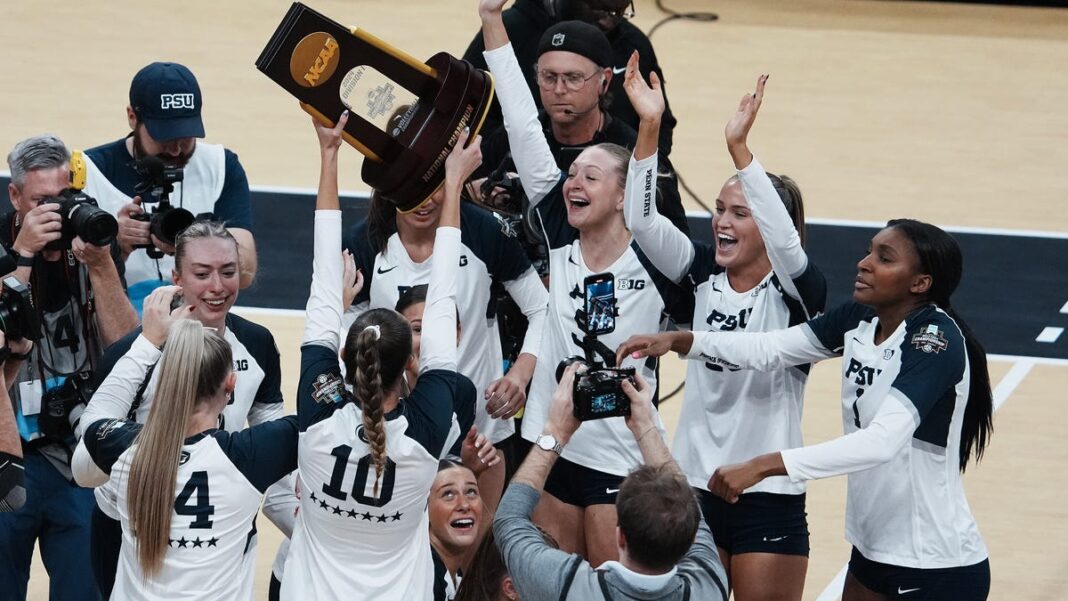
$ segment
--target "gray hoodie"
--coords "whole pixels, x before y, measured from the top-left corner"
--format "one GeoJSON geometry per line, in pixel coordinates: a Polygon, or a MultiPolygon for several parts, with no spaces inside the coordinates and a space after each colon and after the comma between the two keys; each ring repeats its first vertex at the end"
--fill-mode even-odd
{"type": "Polygon", "coordinates": [[[540,498],[540,493],[526,484],[513,483],[508,488],[500,503],[493,525],[496,541],[517,590],[524,601],[601,601],[686,601],[727,600],[726,576],[711,534],[703,520],[699,520],[699,526],[694,543],[677,565],[675,570],[661,577],[640,576],[615,562],[608,562],[597,570],[577,555],[549,547],[529,517],[540,498]]]}

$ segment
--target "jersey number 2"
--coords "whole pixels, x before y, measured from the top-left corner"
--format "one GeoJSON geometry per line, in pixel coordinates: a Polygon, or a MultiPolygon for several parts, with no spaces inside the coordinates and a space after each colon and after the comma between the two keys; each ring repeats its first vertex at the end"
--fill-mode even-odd
{"type": "MultiPolygon", "coordinates": [[[[369,454],[360,458],[357,465],[357,469],[352,490],[353,499],[360,504],[378,507],[386,505],[392,498],[395,480],[396,464],[387,457],[385,467],[379,485],[378,498],[367,495],[369,477],[373,470],[373,457],[369,454]]],[[[331,454],[336,458],[329,483],[323,485],[322,491],[332,497],[343,501],[347,499],[347,495],[341,488],[344,479],[352,449],[349,445],[341,445],[332,449],[331,454]]]]}
{"type": "Polygon", "coordinates": [[[208,476],[206,471],[195,471],[176,498],[174,506],[176,513],[180,515],[192,516],[196,518],[188,527],[196,529],[211,529],[213,522],[210,518],[214,511],[214,506],[210,504],[208,476]],[[195,504],[191,502],[195,494],[195,504]]]}

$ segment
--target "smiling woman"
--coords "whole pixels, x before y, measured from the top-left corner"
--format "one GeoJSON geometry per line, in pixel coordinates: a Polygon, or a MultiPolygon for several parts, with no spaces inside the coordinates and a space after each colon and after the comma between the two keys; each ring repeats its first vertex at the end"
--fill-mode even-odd
{"type": "Polygon", "coordinates": [[[207,326],[222,330],[227,315],[237,299],[239,287],[239,248],[235,238],[220,224],[201,220],[190,226],[176,239],[175,268],[173,275],[174,283],[182,288],[182,297],[185,303],[193,308],[193,317],[207,326]]]}
{"type": "MultiPolygon", "coordinates": [[[[721,188],[712,222],[715,245],[694,242],[651,206],[628,199],[626,222],[649,259],[675,281],[693,281],[695,300],[693,328],[703,331],[770,331],[795,325],[823,311],[827,285],[821,271],[810,262],[804,248],[804,215],[801,192],[790,178],[768,174],[750,151],[747,140],[763,98],[767,75],[759,77],[755,91],[745,95],[725,128],[726,143],[737,171],[721,188]]],[[[728,573],[736,600],[801,598],[807,568],[809,544],[804,484],[774,477],[746,491],[735,505],[728,505],[710,494],[705,483],[717,468],[758,454],[801,445],[801,405],[810,367],[805,364],[791,365],[767,375],[729,369],[713,361],[688,367],[684,400],[673,450],[696,492],[728,573]]],[[[637,111],[644,116],[631,170],[656,164],[654,144],[663,100],[656,80],[649,86],[629,67],[624,87],[637,111]]]]}
{"type": "MultiPolygon", "coordinates": [[[[223,224],[201,220],[186,228],[176,241],[175,269],[172,275],[176,287],[160,288],[146,299],[143,325],[109,347],[97,369],[98,382],[111,375],[123,382],[129,394],[107,396],[96,393],[86,409],[78,433],[96,419],[110,415],[132,415],[139,424],[148,417],[160,376],[156,366],[167,331],[160,323],[167,323],[176,304],[182,304],[182,316],[197,320],[202,326],[214,329],[230,346],[234,368],[239,377],[231,399],[221,412],[219,429],[234,431],[282,417],[284,412],[280,387],[281,371],[277,347],[269,329],[229,312],[238,296],[239,280],[239,252],[237,242],[223,224]]],[[[105,599],[110,594],[121,544],[119,523],[96,508],[93,513],[92,542],[97,582],[105,599]]]]}
{"type": "MultiPolygon", "coordinates": [[[[512,154],[538,226],[544,233],[549,251],[549,314],[523,420],[522,437],[531,443],[539,439],[548,416],[558,365],[568,357],[587,356],[608,367],[618,367],[613,349],[631,334],[664,328],[670,315],[681,323],[690,320],[689,293],[657,269],[633,243],[623,216],[624,197],[652,202],[656,168],[627,171],[630,152],[615,144],[601,144],[584,149],[563,176],[542,130],[534,101],[510,44],[501,14],[502,1],[486,0],[480,6],[486,51],[484,56],[494,76],[512,154]],[[589,337],[583,290],[587,279],[609,273],[614,277],[615,330],[589,337]],[[564,202],[553,201],[557,192],[562,192],[564,202]]],[[[562,550],[583,554],[594,566],[617,558],[615,500],[623,478],[642,462],[638,446],[621,419],[588,420],[568,443],[549,478],[534,517],[559,543],[562,550]]],[[[635,368],[655,389],[657,378],[655,364],[626,359],[621,367],[635,368]]],[[[564,79],[554,76],[555,89],[561,97],[567,90],[564,79]]],[[[590,107],[576,105],[566,110],[585,111],[590,107]]],[[[657,416],[656,427],[662,435],[665,429],[657,416]]],[[[571,71],[558,67],[551,70],[558,74],[571,71]]],[[[544,70],[549,62],[539,60],[539,67],[544,70]]]]}
{"type": "Polygon", "coordinates": [[[791,484],[840,475],[849,475],[845,538],[853,545],[842,597],[844,601],[891,598],[922,590],[924,600],[986,600],[990,586],[990,569],[985,545],[964,495],[961,476],[970,458],[981,459],[991,434],[992,397],[985,353],[970,329],[951,307],[951,297],[961,280],[964,262],[957,242],[939,227],[909,219],[892,220],[873,239],[868,253],[859,261],[852,301],[799,325],[780,331],[724,335],[717,332],[677,332],[630,339],[619,352],[656,357],[672,349],[700,362],[767,372],[839,356],[845,358],[840,382],[844,436],[823,443],[762,454],[740,463],[718,467],[707,485],[728,507],[740,502],[744,492],[772,477],[783,477],[791,484]]]}
{"type": "Polygon", "coordinates": [[[431,489],[428,504],[430,528],[430,538],[435,569],[434,592],[434,601],[446,601],[454,598],[463,573],[467,568],[471,554],[481,539],[483,508],[476,475],[459,461],[444,459],[439,462],[438,472],[431,489]]]}

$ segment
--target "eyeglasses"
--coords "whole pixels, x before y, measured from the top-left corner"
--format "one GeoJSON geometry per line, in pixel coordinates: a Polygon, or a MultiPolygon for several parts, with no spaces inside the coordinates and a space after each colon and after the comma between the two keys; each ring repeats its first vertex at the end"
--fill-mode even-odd
{"type": "Polygon", "coordinates": [[[559,74],[549,71],[539,70],[536,64],[535,69],[537,78],[537,82],[540,88],[547,91],[555,89],[557,85],[558,80],[562,80],[568,90],[573,91],[577,91],[583,88],[587,82],[602,72],[598,70],[588,76],[584,76],[581,72],[571,72],[559,74]]]}
{"type": "Polygon", "coordinates": [[[590,14],[595,20],[605,17],[612,17],[618,19],[630,19],[634,17],[636,13],[634,3],[632,0],[625,9],[614,10],[590,9],[590,14]]]}

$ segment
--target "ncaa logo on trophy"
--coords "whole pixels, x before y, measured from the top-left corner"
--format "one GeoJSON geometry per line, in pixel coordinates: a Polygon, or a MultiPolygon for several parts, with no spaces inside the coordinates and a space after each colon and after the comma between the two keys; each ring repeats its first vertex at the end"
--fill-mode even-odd
{"type": "Polygon", "coordinates": [[[431,197],[444,180],[444,163],[463,129],[470,127],[472,139],[478,133],[493,98],[493,80],[490,74],[443,52],[436,54],[424,63],[359,28],[348,29],[299,2],[294,2],[255,63],[258,69],[299,100],[301,108],[323,123],[330,126],[345,109],[351,112],[342,138],[364,155],[361,178],[403,212],[413,211],[431,197]]]}

